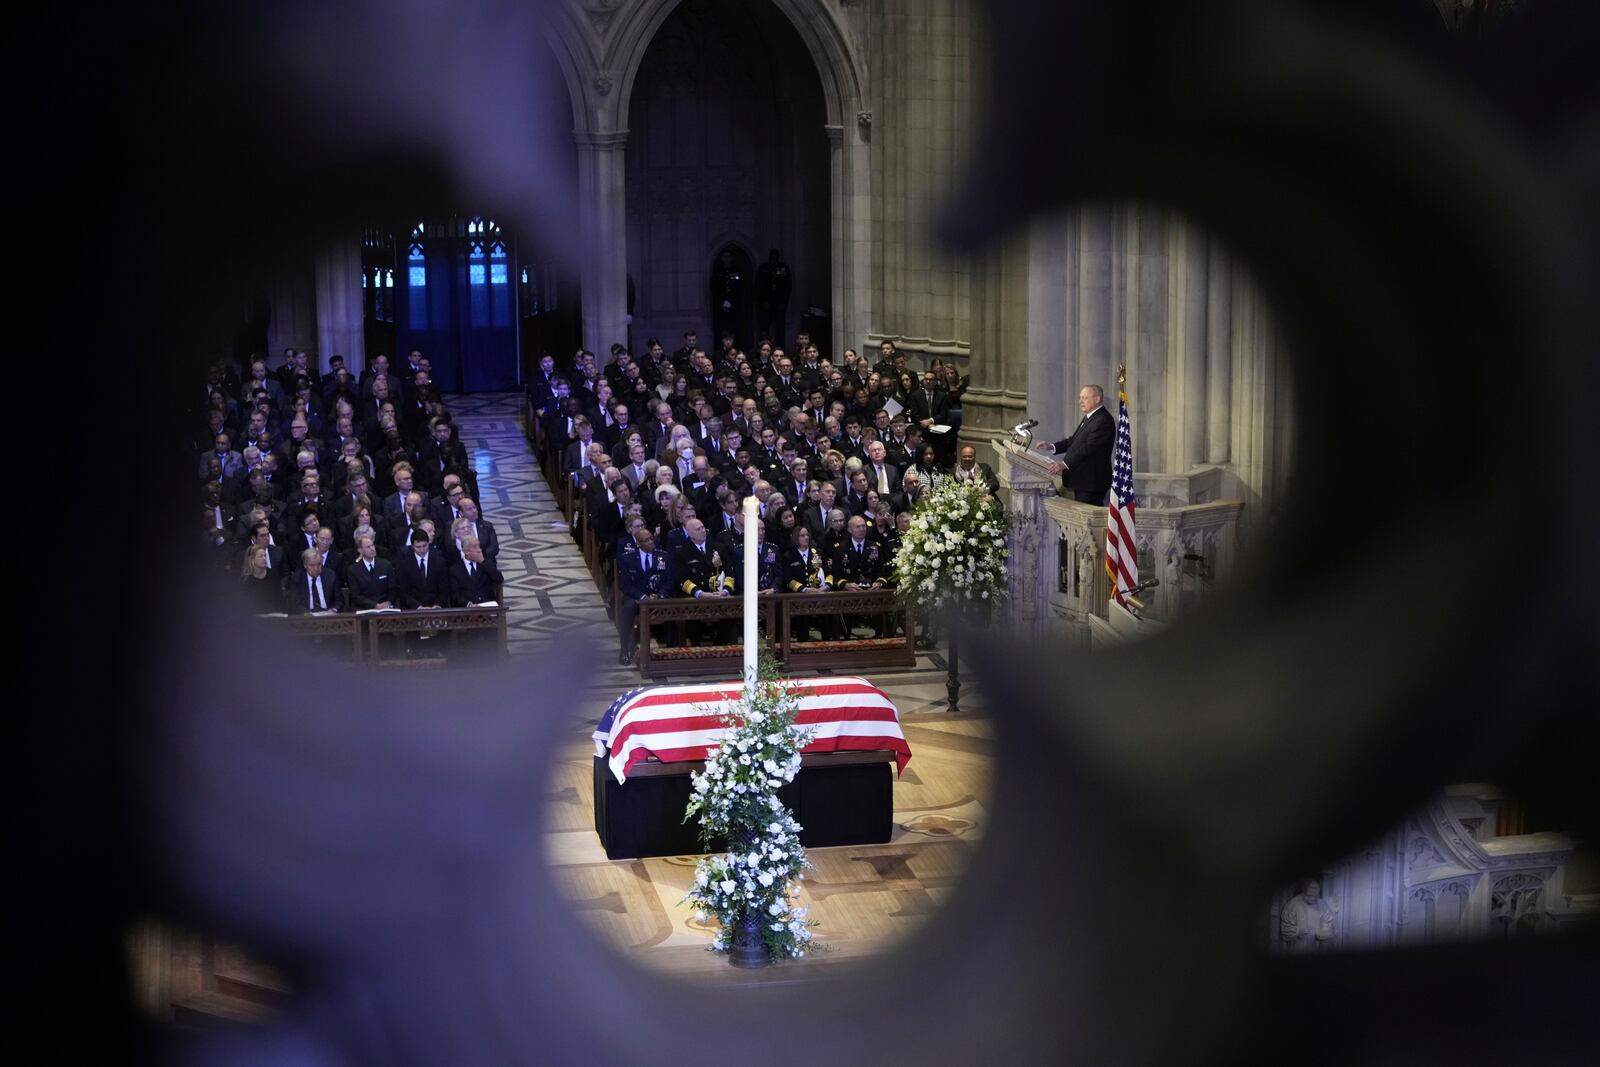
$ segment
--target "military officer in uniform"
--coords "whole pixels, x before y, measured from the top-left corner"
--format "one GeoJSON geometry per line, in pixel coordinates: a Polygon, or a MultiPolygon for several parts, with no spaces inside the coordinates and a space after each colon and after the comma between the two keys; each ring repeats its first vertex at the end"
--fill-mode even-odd
{"type": "MultiPolygon", "coordinates": [[[[860,515],[852,515],[846,523],[847,536],[841,540],[835,551],[832,570],[835,589],[847,591],[858,591],[885,588],[888,584],[888,572],[885,554],[878,544],[867,539],[867,521],[860,515]]],[[[878,620],[872,621],[875,634],[879,633],[878,620]]]]}
{"type": "MultiPolygon", "coordinates": [[[[673,562],[673,580],[682,596],[697,598],[728,596],[731,589],[733,579],[727,574],[722,554],[709,541],[704,523],[698,518],[692,518],[684,526],[688,540],[678,550],[673,562]]],[[[707,624],[693,624],[689,627],[691,640],[697,636],[712,641],[720,641],[724,627],[717,623],[707,624]]]]}
{"type": "Polygon", "coordinates": [[[648,525],[635,528],[633,536],[636,547],[621,551],[618,565],[621,598],[616,615],[620,644],[619,663],[625,666],[631,664],[636,644],[634,634],[641,601],[671,596],[672,584],[671,563],[666,554],[658,551],[654,536],[648,525]]]}
{"type": "MultiPolygon", "coordinates": [[[[820,550],[812,547],[812,532],[807,526],[797,526],[792,533],[793,543],[784,555],[785,579],[785,591],[791,593],[827,593],[831,587],[823,554],[820,550]]],[[[791,625],[793,640],[809,640],[812,624],[819,628],[822,640],[830,640],[835,630],[830,616],[796,616],[791,625]]]]}
{"type": "MultiPolygon", "coordinates": [[[[784,570],[780,553],[776,545],[767,543],[765,539],[765,525],[759,522],[755,525],[757,566],[757,595],[765,595],[780,592],[784,584],[784,570]]],[[[743,542],[741,534],[739,541],[740,553],[734,568],[733,592],[736,596],[744,593],[743,579],[743,542]]]]}

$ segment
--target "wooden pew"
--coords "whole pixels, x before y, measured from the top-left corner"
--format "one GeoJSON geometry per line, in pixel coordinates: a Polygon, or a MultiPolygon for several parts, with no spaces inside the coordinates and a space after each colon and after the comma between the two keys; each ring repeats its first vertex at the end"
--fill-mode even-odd
{"type": "Polygon", "coordinates": [[[432,633],[438,635],[450,634],[452,652],[459,646],[461,633],[491,631],[495,634],[494,645],[497,657],[507,656],[506,606],[501,604],[494,607],[481,606],[377,613],[352,617],[366,623],[370,637],[370,662],[377,667],[400,666],[442,666],[445,662],[444,656],[431,656],[420,659],[394,656],[381,639],[382,635],[391,634],[432,633]]]}
{"type": "MultiPolygon", "coordinates": [[[[639,642],[636,660],[642,676],[661,677],[711,673],[739,677],[743,668],[742,630],[737,634],[733,643],[708,646],[664,646],[652,649],[650,635],[653,626],[694,622],[726,622],[739,632],[743,615],[742,597],[729,596],[694,599],[688,597],[640,601],[639,642]]],[[[769,653],[777,654],[778,595],[757,597],[758,625],[769,653]]]]}
{"type": "Polygon", "coordinates": [[[913,613],[896,602],[893,589],[864,591],[836,591],[824,593],[791,593],[780,596],[780,660],[787,669],[856,669],[874,667],[910,667],[915,665],[913,613]],[[846,636],[834,641],[793,641],[791,621],[800,617],[875,615],[898,616],[904,631],[901,637],[857,638],[846,636]]]}
{"type": "Polygon", "coordinates": [[[363,619],[352,613],[341,613],[332,615],[290,615],[282,617],[282,625],[290,632],[298,636],[329,639],[329,644],[334,643],[334,639],[349,643],[349,660],[359,663],[365,660],[363,619]]]}

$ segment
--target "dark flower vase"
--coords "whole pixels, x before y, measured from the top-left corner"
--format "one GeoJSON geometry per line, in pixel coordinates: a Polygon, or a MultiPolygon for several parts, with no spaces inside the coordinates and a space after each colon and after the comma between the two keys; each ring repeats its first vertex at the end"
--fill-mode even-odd
{"type": "Polygon", "coordinates": [[[729,961],[732,966],[742,968],[758,968],[766,966],[771,962],[765,941],[760,916],[746,915],[739,920],[734,931],[733,940],[729,953],[729,961]]]}

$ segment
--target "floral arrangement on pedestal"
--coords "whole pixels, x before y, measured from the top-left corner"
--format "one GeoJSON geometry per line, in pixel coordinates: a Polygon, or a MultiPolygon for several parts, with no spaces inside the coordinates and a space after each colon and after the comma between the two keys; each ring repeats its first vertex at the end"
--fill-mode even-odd
{"type": "Polygon", "coordinates": [[[778,681],[775,664],[764,658],[758,677],[739,700],[719,712],[724,728],[722,740],[708,755],[703,772],[691,774],[693,793],[684,818],[699,816],[702,847],[709,850],[715,842],[726,840],[728,851],[703,857],[696,864],[695,883],[683,900],[695,906],[697,921],[716,919],[720,926],[711,949],[732,954],[734,963],[749,966],[804,956],[812,940],[811,928],[816,924],[797,903],[799,883],[811,865],[799,840],[800,826],[776,794],[799,773],[802,748],[812,739],[812,732],[796,728],[794,695],[778,681]]]}
{"type": "Polygon", "coordinates": [[[951,479],[925,495],[915,508],[909,529],[904,533],[893,564],[895,586],[902,599],[929,610],[949,606],[986,609],[1000,602],[1006,595],[1009,551],[1006,544],[1007,518],[998,501],[977,485],[951,479]]]}

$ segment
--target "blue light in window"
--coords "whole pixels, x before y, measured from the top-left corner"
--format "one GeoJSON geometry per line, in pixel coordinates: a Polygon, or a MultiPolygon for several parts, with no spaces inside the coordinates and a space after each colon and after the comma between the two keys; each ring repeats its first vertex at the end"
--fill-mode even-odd
{"type": "Polygon", "coordinates": [[[409,267],[408,281],[408,285],[413,288],[420,288],[426,286],[426,268],[422,266],[414,266],[409,267]]]}
{"type": "Polygon", "coordinates": [[[485,269],[483,264],[479,263],[473,263],[469,265],[469,284],[475,286],[480,286],[485,284],[485,269]]]}
{"type": "Polygon", "coordinates": [[[394,284],[393,277],[393,271],[385,268],[383,282],[385,288],[392,288],[394,284]]]}
{"type": "Polygon", "coordinates": [[[508,276],[506,264],[503,262],[493,262],[490,267],[490,280],[491,284],[500,285],[504,285],[508,283],[508,276]]]}

